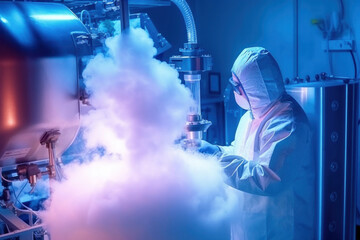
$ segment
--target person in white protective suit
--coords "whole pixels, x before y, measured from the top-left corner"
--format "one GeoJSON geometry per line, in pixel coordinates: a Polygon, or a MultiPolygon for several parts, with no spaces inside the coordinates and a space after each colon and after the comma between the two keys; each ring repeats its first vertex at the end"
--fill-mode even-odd
{"type": "Polygon", "coordinates": [[[231,235],[233,240],[298,239],[304,240],[315,239],[315,163],[310,153],[310,130],[307,118],[303,110],[293,98],[286,93],[281,73],[277,63],[270,53],[266,49],[259,47],[254,47],[243,50],[236,60],[232,68],[232,77],[229,81],[234,87],[235,100],[240,107],[248,110],[240,120],[233,143],[229,146],[216,146],[204,141],[198,151],[219,156],[230,186],[241,191],[236,191],[241,201],[241,205],[238,209],[237,218],[231,226],[231,235]]]}

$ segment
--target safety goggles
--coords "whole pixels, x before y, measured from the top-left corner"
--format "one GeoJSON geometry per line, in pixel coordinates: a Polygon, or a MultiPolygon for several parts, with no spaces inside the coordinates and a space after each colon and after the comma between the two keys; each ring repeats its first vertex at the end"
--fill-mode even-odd
{"type": "Polygon", "coordinates": [[[242,87],[241,83],[236,83],[231,76],[228,81],[229,81],[229,82],[233,88],[233,92],[234,90],[237,94],[242,95],[241,91],[238,89],[242,87]]]}

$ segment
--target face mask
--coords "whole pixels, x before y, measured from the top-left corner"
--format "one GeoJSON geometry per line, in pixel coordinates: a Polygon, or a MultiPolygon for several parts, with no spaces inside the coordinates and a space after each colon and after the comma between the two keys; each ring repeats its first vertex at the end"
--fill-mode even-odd
{"type": "Polygon", "coordinates": [[[235,92],[234,93],[235,99],[237,104],[242,108],[246,110],[249,110],[250,108],[249,102],[247,100],[244,94],[242,95],[240,95],[235,92]]]}

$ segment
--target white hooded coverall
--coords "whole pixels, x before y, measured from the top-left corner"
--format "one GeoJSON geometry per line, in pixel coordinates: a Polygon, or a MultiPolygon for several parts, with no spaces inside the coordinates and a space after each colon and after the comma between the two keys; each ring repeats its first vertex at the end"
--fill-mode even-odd
{"type": "Polygon", "coordinates": [[[219,147],[222,153],[221,163],[228,178],[228,184],[236,189],[242,203],[239,207],[231,231],[232,240],[240,240],[247,239],[251,240],[282,239],[286,240],[297,239],[306,240],[315,238],[315,173],[315,166],[310,153],[310,132],[307,117],[301,108],[293,98],[286,94],[281,73],[277,63],[268,51],[263,48],[257,47],[245,49],[237,58],[232,68],[232,72],[239,80],[251,107],[240,119],[235,138],[231,146],[219,147]]]}

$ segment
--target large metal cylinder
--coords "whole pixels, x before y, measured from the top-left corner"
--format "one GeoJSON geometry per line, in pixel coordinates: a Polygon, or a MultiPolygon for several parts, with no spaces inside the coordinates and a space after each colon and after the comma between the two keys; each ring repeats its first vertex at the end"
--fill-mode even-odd
{"type": "Polygon", "coordinates": [[[335,81],[327,81],[297,84],[287,85],[287,92],[297,100],[307,114],[312,128],[313,138],[313,147],[314,167],[317,171],[317,214],[317,224],[318,234],[317,239],[335,240],[344,239],[355,239],[355,221],[356,209],[355,202],[356,190],[355,185],[357,160],[358,112],[357,108],[359,99],[358,91],[359,83],[354,81],[347,83],[335,81]]]}
{"type": "Polygon", "coordinates": [[[0,2],[0,148],[0,167],[49,158],[46,147],[40,144],[40,139],[45,132],[51,130],[59,130],[61,134],[56,145],[57,153],[61,154],[72,142],[78,132],[80,115],[79,96],[78,61],[77,57],[78,51],[76,36],[80,33],[87,34],[87,30],[76,16],[62,4],[21,2],[0,2]]]}

